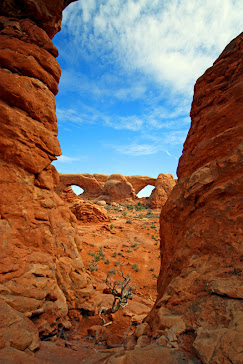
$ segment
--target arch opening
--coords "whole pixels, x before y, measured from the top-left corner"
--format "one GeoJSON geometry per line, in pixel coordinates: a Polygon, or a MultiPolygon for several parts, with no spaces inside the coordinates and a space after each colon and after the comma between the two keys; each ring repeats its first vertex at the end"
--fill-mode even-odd
{"type": "Polygon", "coordinates": [[[139,198],[148,197],[150,196],[155,187],[156,186],[148,185],[142,189],[137,193],[137,197],[139,198]]]}
{"type": "Polygon", "coordinates": [[[84,189],[83,189],[80,187],[76,185],[72,185],[69,187],[71,187],[74,193],[78,196],[79,196],[84,193],[84,189]]]}

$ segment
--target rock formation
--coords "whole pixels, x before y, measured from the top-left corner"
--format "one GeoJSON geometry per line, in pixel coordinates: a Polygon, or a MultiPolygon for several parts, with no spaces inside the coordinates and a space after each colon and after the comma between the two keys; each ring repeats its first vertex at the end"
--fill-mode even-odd
{"type": "Polygon", "coordinates": [[[242,283],[242,219],[240,213],[240,200],[242,196],[242,138],[243,92],[243,32],[228,45],[213,65],[197,81],[191,111],[192,123],[178,167],[178,181],[162,211],[161,218],[161,268],[158,284],[158,299],[148,320],[153,331],[165,335],[172,346],[181,345],[187,346],[198,355],[203,363],[240,363],[242,359],[243,343],[242,345],[243,329],[242,300],[243,296],[242,283]]]}
{"type": "MultiPolygon", "coordinates": [[[[0,330],[0,346],[3,360],[8,361],[10,351],[15,357],[12,362],[26,362],[26,353],[19,354],[19,350],[36,350],[39,345],[37,329],[42,336],[56,334],[59,325],[70,328],[69,316],[74,316],[85,306],[86,296],[91,297],[93,289],[85,273],[80,255],[82,245],[77,235],[76,219],[62,200],[54,191],[59,177],[54,167],[49,164],[61,153],[57,135],[54,96],[57,92],[60,69],[56,61],[57,51],[50,40],[60,28],[61,12],[71,0],[23,0],[1,0],[0,7],[0,114],[1,119],[0,144],[1,193],[0,198],[0,330]]],[[[242,359],[242,265],[241,261],[242,225],[240,218],[240,198],[242,194],[242,137],[241,122],[243,110],[243,33],[229,44],[214,64],[196,83],[191,113],[192,123],[178,168],[178,181],[164,207],[161,216],[161,270],[158,283],[158,299],[147,320],[150,326],[140,337],[146,340],[146,334],[158,339],[162,347],[139,349],[116,358],[112,362],[138,361],[142,358],[160,360],[163,351],[167,362],[184,362],[184,355],[163,346],[181,347],[200,358],[203,363],[240,363],[242,359]]],[[[102,185],[111,196],[115,196],[120,185],[125,187],[129,196],[137,195],[132,180],[112,175],[106,180],[101,176],[96,178],[97,185],[102,185]]]]}
{"type": "Polygon", "coordinates": [[[67,186],[68,187],[72,185],[75,185],[83,189],[84,191],[82,195],[83,198],[95,198],[101,195],[103,191],[103,187],[109,176],[96,174],[97,175],[85,174],[59,174],[59,180],[58,184],[55,189],[56,193],[60,195],[64,190],[67,186]]]}
{"type": "Polygon", "coordinates": [[[176,181],[171,174],[164,174],[160,173],[155,183],[155,188],[152,192],[150,196],[148,201],[148,205],[153,209],[158,208],[162,208],[166,202],[168,198],[169,195],[174,187],[176,183],[176,181]]]}
{"type": "Polygon", "coordinates": [[[73,214],[76,216],[77,220],[83,223],[87,223],[92,222],[92,223],[104,221],[109,221],[109,218],[106,209],[91,202],[80,198],[74,193],[71,187],[67,187],[63,192],[60,197],[65,200],[73,214]]]}
{"type": "Polygon", "coordinates": [[[108,203],[115,202],[133,201],[136,197],[136,195],[133,186],[129,183],[125,177],[119,174],[112,174],[108,179],[104,185],[103,193],[105,193],[100,198],[108,203]]]}
{"type": "Polygon", "coordinates": [[[50,39],[59,30],[63,7],[71,1],[24,0],[24,3],[16,0],[3,0],[0,4],[0,114],[1,121],[0,138],[0,183],[1,187],[0,204],[0,228],[1,232],[0,249],[0,290],[1,298],[5,303],[4,310],[14,318],[4,323],[10,327],[4,327],[4,332],[1,338],[1,345],[16,347],[15,339],[9,340],[10,335],[16,338],[18,327],[22,326],[26,340],[21,348],[35,349],[37,344],[28,339],[28,330],[35,335],[32,323],[27,318],[23,319],[23,314],[32,320],[42,336],[53,334],[61,323],[67,328],[71,325],[66,314],[73,315],[76,309],[81,309],[85,299],[84,291],[88,285],[79,251],[81,245],[76,232],[75,218],[63,201],[53,190],[58,181],[58,173],[50,163],[61,153],[57,135],[57,127],[54,96],[57,92],[60,73],[60,68],[55,58],[59,54],[50,39]]]}
{"type": "Polygon", "coordinates": [[[109,203],[116,202],[127,203],[138,200],[137,194],[146,186],[150,185],[155,187],[149,199],[148,204],[151,208],[161,208],[165,203],[169,194],[176,183],[172,175],[160,174],[157,179],[146,176],[141,176],[137,175],[131,176],[123,176],[120,174],[107,175],[101,174],[96,174],[92,175],[88,174],[59,174],[59,181],[55,191],[65,199],[65,191],[68,186],[75,185],[81,187],[84,191],[82,194],[82,199],[91,199],[92,201],[103,200],[109,203]]]}

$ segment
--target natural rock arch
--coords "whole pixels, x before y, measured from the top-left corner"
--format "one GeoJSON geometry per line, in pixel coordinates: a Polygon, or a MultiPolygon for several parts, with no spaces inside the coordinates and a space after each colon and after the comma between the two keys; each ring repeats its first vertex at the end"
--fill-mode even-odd
{"type": "MultiPolygon", "coordinates": [[[[76,185],[83,189],[84,190],[83,195],[83,197],[87,196],[91,197],[95,197],[99,196],[102,192],[103,185],[104,183],[96,178],[95,179],[94,175],[88,174],[59,174],[59,180],[58,184],[55,189],[56,193],[60,195],[64,190],[66,188],[72,185],[76,185]]],[[[105,179],[108,179],[108,175],[107,178],[105,179]]]]}

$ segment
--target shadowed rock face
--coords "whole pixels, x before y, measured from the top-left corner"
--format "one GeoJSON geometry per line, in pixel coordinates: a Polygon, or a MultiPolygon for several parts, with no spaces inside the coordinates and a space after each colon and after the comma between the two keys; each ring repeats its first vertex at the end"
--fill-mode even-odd
{"type": "MultiPolygon", "coordinates": [[[[63,200],[54,193],[54,187],[58,181],[58,174],[50,162],[61,153],[57,137],[57,127],[54,96],[57,92],[60,75],[60,68],[55,58],[58,53],[50,39],[60,28],[61,13],[67,2],[59,1],[9,1],[2,0],[0,6],[0,68],[0,184],[1,188],[0,201],[0,296],[12,309],[8,312],[18,311],[31,318],[43,336],[54,332],[59,324],[63,324],[68,328],[67,313],[80,308],[85,301],[84,290],[88,284],[79,252],[81,244],[76,233],[75,217],[66,206],[63,200]]],[[[33,346],[30,339],[29,348],[33,346]]],[[[7,338],[5,344],[9,346],[7,338]]],[[[10,335],[8,330],[6,337],[10,335]]],[[[28,347],[25,341],[24,346],[28,347]]]]}
{"type": "Polygon", "coordinates": [[[186,332],[190,332],[192,345],[203,363],[239,362],[242,349],[240,342],[243,332],[242,324],[243,320],[240,310],[243,296],[242,285],[242,218],[240,212],[240,201],[242,197],[242,162],[243,68],[243,33],[228,45],[212,67],[207,70],[197,81],[191,111],[192,123],[178,167],[178,181],[164,207],[161,214],[161,270],[158,282],[158,299],[149,319],[153,329],[174,328],[174,341],[181,340],[187,336],[186,332]]]}

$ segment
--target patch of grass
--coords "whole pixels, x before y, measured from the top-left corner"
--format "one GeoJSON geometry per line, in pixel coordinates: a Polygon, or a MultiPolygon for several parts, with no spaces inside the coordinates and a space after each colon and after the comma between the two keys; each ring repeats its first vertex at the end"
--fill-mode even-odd
{"type": "Polygon", "coordinates": [[[153,223],[151,226],[151,229],[157,229],[155,225],[153,223]]]}
{"type": "Polygon", "coordinates": [[[113,257],[116,257],[117,256],[117,252],[114,252],[113,255],[113,257]]]}
{"type": "Polygon", "coordinates": [[[133,252],[133,249],[129,249],[124,252],[130,253],[133,252]]]}
{"type": "Polygon", "coordinates": [[[130,246],[133,248],[137,247],[137,245],[139,244],[135,243],[130,246]]]}
{"type": "Polygon", "coordinates": [[[133,268],[137,273],[139,270],[139,268],[137,264],[133,264],[132,266],[132,270],[133,268]]]}
{"type": "Polygon", "coordinates": [[[158,278],[158,275],[156,274],[153,275],[155,276],[153,277],[158,278]]]}
{"type": "Polygon", "coordinates": [[[128,224],[132,224],[132,221],[131,220],[127,220],[126,223],[128,224]]]}
{"type": "Polygon", "coordinates": [[[112,223],[110,226],[111,231],[113,229],[114,225],[112,223]]]}
{"type": "Polygon", "coordinates": [[[150,270],[152,273],[154,270],[154,268],[151,267],[150,270]]]}
{"type": "Polygon", "coordinates": [[[108,265],[109,263],[110,265],[110,262],[107,258],[107,261],[106,259],[104,263],[108,265]]]}
{"type": "Polygon", "coordinates": [[[122,252],[118,252],[118,255],[122,256],[122,252]]]}

